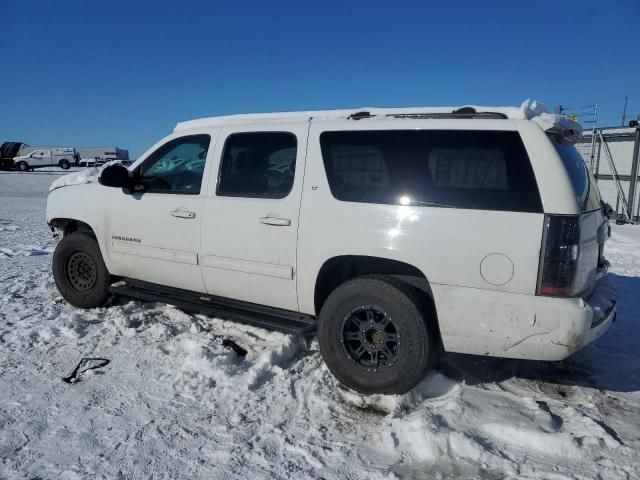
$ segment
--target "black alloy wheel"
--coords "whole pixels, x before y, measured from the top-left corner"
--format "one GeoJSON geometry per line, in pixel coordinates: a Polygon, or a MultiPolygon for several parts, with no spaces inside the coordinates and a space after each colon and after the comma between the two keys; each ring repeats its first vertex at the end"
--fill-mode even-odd
{"type": "Polygon", "coordinates": [[[397,278],[386,275],[367,275],[351,279],[338,286],[324,302],[318,320],[318,337],[321,354],[329,370],[345,386],[362,393],[401,394],[413,388],[430,370],[441,350],[441,344],[434,306],[425,292],[397,278]]]}
{"type": "Polygon", "coordinates": [[[397,328],[390,316],[382,308],[371,305],[362,305],[351,310],[344,318],[341,325],[342,337],[341,343],[345,353],[355,365],[367,371],[374,372],[381,368],[389,368],[394,364],[398,357],[401,347],[401,338],[397,328]]]}

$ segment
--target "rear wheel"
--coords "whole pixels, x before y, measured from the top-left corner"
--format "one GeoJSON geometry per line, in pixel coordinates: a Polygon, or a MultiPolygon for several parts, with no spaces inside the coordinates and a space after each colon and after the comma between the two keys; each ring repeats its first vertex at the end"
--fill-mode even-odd
{"type": "Polygon", "coordinates": [[[61,159],[59,163],[59,167],[65,170],[69,169],[70,167],[70,163],[68,160],[64,159],[61,159]]]}
{"type": "Polygon", "coordinates": [[[74,232],[63,237],[56,247],[53,258],[53,274],[58,289],[62,296],[71,304],[80,308],[93,308],[103,305],[109,296],[109,274],[103,260],[96,240],[91,235],[79,232],[74,232]]]}
{"type": "Polygon", "coordinates": [[[428,317],[435,314],[427,307],[420,291],[414,287],[389,276],[373,275],[355,278],[341,285],[329,296],[322,309],[318,323],[318,335],[321,353],[328,367],[340,382],[352,389],[367,394],[377,393],[394,394],[404,393],[416,385],[432,367],[438,352],[437,332],[429,326],[434,324],[428,317]]]}
{"type": "Polygon", "coordinates": [[[24,161],[19,161],[16,165],[17,169],[20,171],[25,172],[29,170],[29,165],[24,161]]]}

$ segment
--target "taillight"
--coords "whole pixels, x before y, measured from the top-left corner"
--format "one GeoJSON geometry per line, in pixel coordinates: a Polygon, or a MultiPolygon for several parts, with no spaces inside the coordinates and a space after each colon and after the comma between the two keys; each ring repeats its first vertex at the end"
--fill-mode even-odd
{"type": "Polygon", "coordinates": [[[579,217],[575,216],[545,215],[544,240],[542,247],[540,270],[537,291],[537,295],[570,297],[578,294],[576,282],[576,275],[578,271],[580,248],[580,232],[579,217]]]}

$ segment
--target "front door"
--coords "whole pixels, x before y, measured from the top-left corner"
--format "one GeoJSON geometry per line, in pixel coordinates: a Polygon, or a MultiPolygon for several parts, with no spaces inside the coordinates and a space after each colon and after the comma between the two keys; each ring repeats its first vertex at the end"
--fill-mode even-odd
{"type": "Polygon", "coordinates": [[[176,138],[164,144],[148,157],[138,168],[142,188],[132,194],[123,193],[120,189],[110,189],[107,211],[108,240],[114,273],[118,275],[188,290],[205,292],[197,256],[202,216],[202,181],[211,139],[209,135],[203,134],[176,138]]]}
{"type": "Polygon", "coordinates": [[[205,200],[202,221],[201,260],[206,290],[211,294],[291,310],[298,310],[296,290],[296,249],[299,213],[308,129],[308,124],[290,124],[282,123],[265,130],[264,125],[239,128],[227,127],[221,131],[214,156],[218,166],[212,170],[212,179],[215,174],[218,182],[213,181],[205,200]]]}
{"type": "Polygon", "coordinates": [[[29,156],[28,162],[29,166],[35,167],[39,167],[48,166],[52,164],[52,159],[51,155],[49,151],[41,150],[37,150],[32,152],[29,156]]]}

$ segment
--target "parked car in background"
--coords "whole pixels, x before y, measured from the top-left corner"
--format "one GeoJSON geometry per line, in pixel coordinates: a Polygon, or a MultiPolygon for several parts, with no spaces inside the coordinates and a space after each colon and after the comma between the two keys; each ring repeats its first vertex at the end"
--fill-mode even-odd
{"type": "Polygon", "coordinates": [[[102,170],[97,182],[75,184],[63,182],[49,193],[46,219],[59,241],[53,257],[53,275],[61,295],[76,308],[102,307],[112,293],[148,300],[171,303],[185,309],[300,334],[317,331],[321,354],[331,372],[346,386],[363,393],[405,393],[423,378],[442,351],[537,360],[562,360],[602,335],[616,316],[616,290],[608,278],[604,245],[610,234],[606,207],[591,174],[573,145],[581,131],[577,123],[527,102],[520,107],[373,109],[228,116],[183,122],[131,166],[111,165],[102,170]]]}
{"type": "Polygon", "coordinates": [[[13,160],[15,168],[21,171],[29,171],[35,168],[51,166],[58,166],[63,169],[69,169],[72,165],[76,163],[76,152],[74,148],[68,147],[60,147],[51,149],[40,149],[32,151],[27,154],[15,157],[13,160]]]}

